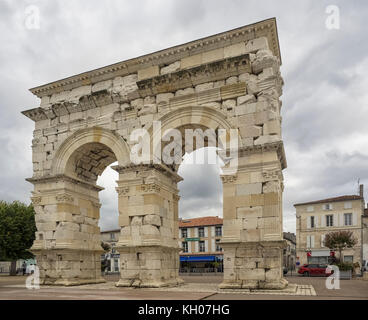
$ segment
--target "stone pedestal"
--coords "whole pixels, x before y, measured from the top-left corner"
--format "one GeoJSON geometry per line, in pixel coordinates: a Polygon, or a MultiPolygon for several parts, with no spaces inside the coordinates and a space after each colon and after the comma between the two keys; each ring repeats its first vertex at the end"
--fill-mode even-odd
{"type": "Polygon", "coordinates": [[[284,289],[288,283],[283,277],[282,265],[282,249],[286,246],[286,241],[266,241],[268,242],[250,243],[244,243],[240,242],[236,243],[223,243],[221,244],[224,249],[224,279],[218,288],[225,289],[284,289]]]}
{"type": "Polygon", "coordinates": [[[98,192],[102,189],[95,185],[89,184],[64,175],[37,179],[29,179],[35,186],[32,201],[36,212],[35,219],[37,228],[36,237],[31,250],[36,256],[38,267],[40,271],[40,283],[46,285],[62,285],[67,286],[94,283],[100,283],[105,281],[101,276],[101,255],[103,251],[101,246],[100,231],[98,224],[100,205],[98,199],[98,192]]]}
{"type": "Polygon", "coordinates": [[[178,273],[179,269],[179,251],[177,248],[173,248],[162,246],[135,246],[133,247],[117,247],[120,253],[121,269],[121,278],[115,286],[122,287],[158,288],[159,287],[176,286],[184,282],[179,277],[178,273]]]}

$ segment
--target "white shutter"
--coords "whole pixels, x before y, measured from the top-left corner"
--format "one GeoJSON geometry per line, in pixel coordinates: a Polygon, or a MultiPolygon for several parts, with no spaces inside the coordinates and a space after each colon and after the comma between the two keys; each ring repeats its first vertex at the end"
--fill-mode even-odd
{"type": "Polygon", "coordinates": [[[311,242],[311,236],[308,235],[307,238],[307,248],[308,248],[312,247],[310,246],[311,242]]]}
{"type": "Polygon", "coordinates": [[[319,221],[319,216],[314,216],[314,221],[315,219],[314,224],[315,222],[315,228],[318,228],[319,227],[319,223],[318,219],[319,221]]]}
{"type": "Polygon", "coordinates": [[[325,215],[322,215],[321,218],[321,227],[325,227],[326,225],[326,219],[325,215]]]}
{"type": "Polygon", "coordinates": [[[325,236],[323,233],[321,236],[321,248],[325,247],[324,246],[324,242],[325,236]]]}
{"type": "Polygon", "coordinates": [[[211,236],[214,237],[215,235],[215,226],[212,226],[211,229],[211,236]]]}
{"type": "MultiPolygon", "coordinates": [[[[194,230],[195,233],[194,237],[198,237],[199,231],[198,233],[199,228],[198,227],[194,228],[194,230]]],[[[198,252],[198,251],[197,250],[197,252],[198,252]]]]}
{"type": "Polygon", "coordinates": [[[310,229],[311,227],[311,218],[309,215],[307,218],[307,229],[310,229]]]}
{"type": "Polygon", "coordinates": [[[204,227],[204,235],[207,239],[208,235],[208,227],[204,227]]]}
{"type": "Polygon", "coordinates": [[[195,252],[199,252],[199,241],[195,241],[195,252]]]}
{"type": "Polygon", "coordinates": [[[352,225],[355,226],[358,224],[357,221],[357,213],[352,213],[352,225]]]}
{"type": "Polygon", "coordinates": [[[216,243],[214,238],[213,237],[211,244],[211,250],[212,252],[216,252],[216,243]]]}
{"type": "Polygon", "coordinates": [[[344,213],[340,213],[339,216],[339,226],[344,226],[344,213]]]}
{"type": "Polygon", "coordinates": [[[311,239],[311,248],[314,248],[314,235],[312,235],[310,239],[311,239]]]}
{"type": "Polygon", "coordinates": [[[329,204],[330,210],[333,210],[333,204],[329,204]]]}
{"type": "Polygon", "coordinates": [[[191,253],[192,251],[192,242],[190,241],[188,241],[188,253],[191,253]]]}
{"type": "Polygon", "coordinates": [[[205,242],[205,252],[209,252],[208,244],[208,240],[203,241],[205,242]]]}
{"type": "Polygon", "coordinates": [[[337,214],[333,214],[333,226],[339,226],[339,214],[335,213],[337,214]]]}

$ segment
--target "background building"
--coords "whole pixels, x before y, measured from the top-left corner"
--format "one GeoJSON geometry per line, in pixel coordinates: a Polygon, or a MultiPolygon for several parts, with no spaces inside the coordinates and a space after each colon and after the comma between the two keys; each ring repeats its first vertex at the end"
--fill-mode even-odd
{"type": "Polygon", "coordinates": [[[357,243],[354,247],[343,251],[343,260],[346,262],[358,262],[362,266],[363,249],[362,245],[363,234],[365,231],[362,224],[364,212],[363,186],[360,187],[360,195],[349,195],[297,204],[293,205],[296,209],[296,230],[297,252],[297,259],[301,265],[307,263],[328,263],[330,259],[330,249],[325,247],[324,240],[327,233],[344,230],[352,231],[357,243]]]}
{"type": "Polygon", "coordinates": [[[107,260],[107,268],[106,272],[116,273],[120,272],[120,254],[116,252],[115,246],[119,239],[120,232],[119,228],[118,230],[113,230],[101,232],[101,241],[107,243],[111,246],[111,250],[107,253],[102,255],[101,259],[103,260],[107,260]]]}
{"type": "Polygon", "coordinates": [[[179,246],[183,248],[180,254],[180,264],[182,272],[198,272],[223,271],[223,256],[222,249],[219,243],[222,236],[222,231],[223,219],[218,217],[200,217],[202,218],[184,219],[179,220],[179,246]]]}
{"type": "Polygon", "coordinates": [[[284,240],[286,240],[287,244],[286,248],[284,250],[284,267],[285,267],[289,270],[295,270],[296,258],[296,235],[293,233],[288,232],[284,232],[283,235],[284,240]]]}

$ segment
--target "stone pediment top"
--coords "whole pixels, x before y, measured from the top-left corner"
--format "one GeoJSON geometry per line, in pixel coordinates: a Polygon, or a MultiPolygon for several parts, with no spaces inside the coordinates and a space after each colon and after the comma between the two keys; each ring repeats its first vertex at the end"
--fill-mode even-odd
{"type": "Polygon", "coordinates": [[[210,36],[145,55],[86,72],[47,84],[30,89],[33,94],[40,98],[55,93],[106,80],[119,76],[124,76],[152,66],[166,65],[174,62],[180,59],[226,46],[228,46],[262,37],[267,37],[269,46],[274,55],[278,57],[281,63],[281,57],[277,31],[276,18],[269,19],[210,36]]]}

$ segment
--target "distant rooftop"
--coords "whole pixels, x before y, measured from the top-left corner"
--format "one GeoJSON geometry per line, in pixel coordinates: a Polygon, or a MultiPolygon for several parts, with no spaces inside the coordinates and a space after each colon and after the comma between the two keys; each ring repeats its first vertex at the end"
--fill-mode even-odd
{"type": "Polygon", "coordinates": [[[312,204],[317,204],[333,202],[348,201],[355,200],[359,200],[363,199],[361,196],[357,195],[344,195],[346,196],[342,196],[330,198],[319,200],[308,202],[296,204],[294,204],[294,206],[298,206],[312,204]]]}
{"type": "Polygon", "coordinates": [[[183,219],[179,220],[179,228],[192,227],[201,226],[205,226],[222,225],[223,223],[223,219],[218,217],[213,216],[210,216],[206,217],[202,217],[190,219],[183,219]]]}

